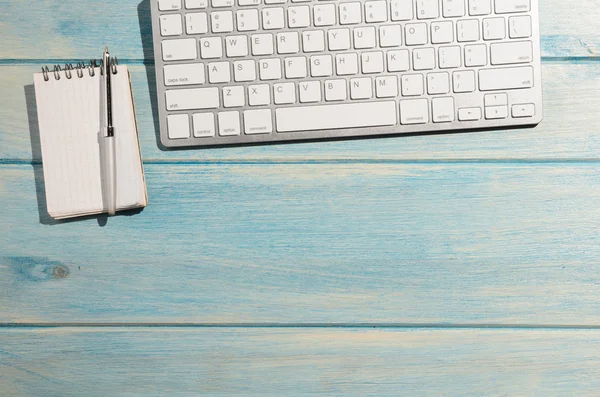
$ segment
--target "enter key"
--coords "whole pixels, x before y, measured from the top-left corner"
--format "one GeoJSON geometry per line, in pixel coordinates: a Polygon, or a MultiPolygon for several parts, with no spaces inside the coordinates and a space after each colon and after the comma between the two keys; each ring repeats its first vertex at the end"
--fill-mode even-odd
{"type": "Polygon", "coordinates": [[[492,65],[501,65],[512,64],[529,63],[533,61],[533,49],[532,42],[528,41],[520,41],[518,42],[510,42],[494,44],[491,45],[491,61],[492,65]]]}

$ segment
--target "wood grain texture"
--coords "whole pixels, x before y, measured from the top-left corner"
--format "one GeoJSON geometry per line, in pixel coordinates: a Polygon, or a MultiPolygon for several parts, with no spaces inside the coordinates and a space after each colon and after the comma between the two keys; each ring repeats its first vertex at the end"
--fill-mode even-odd
{"type": "Polygon", "coordinates": [[[0,396],[181,396],[412,395],[597,395],[600,388],[600,288],[597,265],[600,254],[600,174],[597,100],[600,96],[598,0],[541,0],[541,21],[546,121],[536,129],[303,144],[163,152],[156,141],[150,18],[148,0],[62,1],[40,0],[30,7],[17,0],[2,1],[0,61],[0,396]],[[42,64],[96,58],[105,44],[130,64],[151,205],[143,212],[54,223],[46,216],[31,76],[42,64]],[[10,327],[16,323],[55,324],[59,328],[10,327]],[[429,325],[425,328],[393,327],[401,325],[429,325]],[[106,26],[115,32],[106,43],[106,26]]]}
{"type": "MultiPolygon", "coordinates": [[[[598,159],[600,151],[600,119],[597,115],[597,100],[600,96],[600,69],[596,63],[544,63],[545,121],[534,129],[404,137],[246,147],[176,151],[163,151],[158,147],[151,101],[155,94],[150,95],[149,86],[154,87],[154,72],[153,67],[131,66],[133,87],[142,153],[145,162],[162,161],[222,161],[226,162],[253,161],[273,161],[277,162],[347,160],[412,160],[435,159],[447,160],[466,159],[472,160],[575,159],[598,159]]],[[[27,98],[24,87],[32,83],[32,73],[39,71],[40,66],[0,66],[0,159],[30,160],[33,156],[36,161],[40,161],[34,93],[31,85],[27,89],[27,98]]]]}
{"type": "Polygon", "coordinates": [[[504,396],[508,395],[545,396],[596,396],[600,386],[600,332],[587,330],[514,330],[338,329],[98,329],[62,329],[0,330],[0,390],[13,397],[35,396],[58,397],[81,396],[217,396],[366,396],[430,395],[441,396],[504,396]]]}
{"type": "Polygon", "coordinates": [[[25,165],[0,166],[0,322],[85,323],[412,323],[600,325],[600,285],[597,281],[597,262],[600,255],[600,207],[600,169],[598,163],[534,164],[346,164],[146,165],[150,205],[140,214],[110,218],[103,228],[97,218],[53,224],[40,224],[33,169],[25,165]]]}
{"type": "MultiPolygon", "coordinates": [[[[113,52],[122,58],[135,59],[153,59],[149,1],[131,0],[108,0],[97,2],[66,0],[59,3],[49,0],[36,1],[36,7],[23,7],[22,2],[18,0],[7,0],[2,3],[4,11],[0,18],[0,26],[2,30],[3,45],[0,49],[0,58],[90,59],[99,57],[98,50],[109,44],[113,52]],[[107,36],[107,26],[111,29],[110,39],[107,36]]],[[[597,35],[597,21],[600,14],[596,0],[577,0],[577,7],[570,2],[558,0],[542,0],[540,6],[542,44],[543,56],[558,56],[562,57],[583,56],[597,56],[600,52],[600,41],[597,35]]]]}

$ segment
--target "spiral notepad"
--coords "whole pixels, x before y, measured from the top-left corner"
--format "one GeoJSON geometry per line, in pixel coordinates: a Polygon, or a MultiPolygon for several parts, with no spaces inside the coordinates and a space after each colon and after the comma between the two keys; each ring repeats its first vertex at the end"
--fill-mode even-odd
{"type": "MultiPolygon", "coordinates": [[[[103,102],[101,86],[101,68],[91,61],[89,65],[66,65],[64,69],[58,66],[51,70],[44,68],[42,73],[34,73],[34,80],[39,126],[47,207],[50,216],[57,219],[96,214],[108,211],[104,189],[100,150],[101,134],[101,120],[103,116],[103,102]]],[[[147,197],[138,139],[128,68],[117,64],[112,67],[112,93],[116,154],[116,195],[117,211],[147,206],[147,197]]]]}

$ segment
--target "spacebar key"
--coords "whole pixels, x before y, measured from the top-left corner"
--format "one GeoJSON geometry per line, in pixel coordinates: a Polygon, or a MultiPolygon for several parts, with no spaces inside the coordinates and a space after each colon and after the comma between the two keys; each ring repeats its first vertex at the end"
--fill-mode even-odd
{"type": "Polygon", "coordinates": [[[294,107],[280,108],[276,110],[276,127],[278,132],[290,132],[365,127],[388,126],[397,125],[396,103],[394,101],[370,102],[329,105],[294,107]]]}

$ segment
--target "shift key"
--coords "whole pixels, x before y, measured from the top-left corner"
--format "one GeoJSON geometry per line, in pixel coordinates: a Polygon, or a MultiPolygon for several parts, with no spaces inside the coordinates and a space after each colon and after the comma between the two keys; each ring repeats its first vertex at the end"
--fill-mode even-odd
{"type": "Polygon", "coordinates": [[[534,76],[533,67],[529,66],[524,67],[519,67],[492,69],[483,69],[479,71],[479,79],[480,91],[490,91],[501,90],[520,89],[531,88],[534,84],[534,76]]]}
{"type": "Polygon", "coordinates": [[[213,109],[219,107],[219,91],[217,87],[211,87],[207,88],[184,89],[176,90],[169,90],[165,92],[166,104],[167,110],[173,111],[178,110],[205,109],[213,109]]]}

